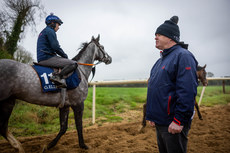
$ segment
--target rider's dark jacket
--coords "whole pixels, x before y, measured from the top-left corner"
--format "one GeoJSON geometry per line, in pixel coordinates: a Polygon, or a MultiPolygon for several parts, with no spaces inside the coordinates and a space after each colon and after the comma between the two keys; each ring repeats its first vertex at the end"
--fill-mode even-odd
{"type": "Polygon", "coordinates": [[[147,99],[146,116],[146,120],[155,122],[155,124],[168,126],[172,121],[179,125],[183,125],[191,123],[191,118],[193,114],[194,110],[195,97],[197,93],[197,86],[198,84],[196,70],[198,64],[195,58],[192,53],[178,45],[176,45],[168,49],[163,50],[161,58],[156,62],[151,71],[150,77],[148,83],[147,99]]]}
{"type": "Polygon", "coordinates": [[[44,29],[43,29],[39,35],[37,42],[37,60],[38,62],[49,59],[57,54],[64,58],[68,58],[68,57],[61,48],[57,39],[56,33],[52,27],[48,26],[44,29]]]}

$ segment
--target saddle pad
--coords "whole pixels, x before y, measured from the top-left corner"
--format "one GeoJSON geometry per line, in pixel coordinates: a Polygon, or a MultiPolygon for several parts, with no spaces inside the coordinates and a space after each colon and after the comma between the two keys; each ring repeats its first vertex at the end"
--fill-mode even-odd
{"type": "MultiPolygon", "coordinates": [[[[33,67],[33,68],[37,73],[41,83],[41,85],[43,92],[56,92],[61,91],[51,80],[50,82],[50,77],[53,75],[51,74],[55,71],[52,68],[36,65],[31,66],[33,67]]],[[[77,72],[74,72],[72,75],[67,78],[66,79],[67,89],[72,89],[76,88],[79,84],[81,80],[79,78],[77,72]]]]}

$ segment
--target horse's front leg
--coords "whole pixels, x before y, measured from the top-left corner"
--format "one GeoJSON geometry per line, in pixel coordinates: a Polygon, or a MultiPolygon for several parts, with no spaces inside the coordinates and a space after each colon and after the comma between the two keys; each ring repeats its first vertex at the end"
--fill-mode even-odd
{"type": "Polygon", "coordinates": [[[146,104],[147,103],[143,104],[143,115],[142,124],[143,128],[146,127],[146,104]]]}
{"type": "Polygon", "coordinates": [[[195,98],[195,107],[197,110],[198,116],[200,120],[203,120],[202,116],[200,112],[198,104],[195,98]]]}
{"type": "Polygon", "coordinates": [[[146,128],[146,104],[147,103],[143,104],[143,112],[142,125],[140,129],[139,130],[140,133],[143,133],[144,131],[145,126],[146,128]]]}
{"type": "Polygon", "coordinates": [[[64,107],[59,109],[60,126],[60,130],[58,134],[55,139],[54,139],[48,144],[47,148],[45,147],[43,148],[43,152],[45,152],[45,150],[48,150],[55,146],[61,137],[63,135],[64,135],[68,127],[68,119],[69,111],[69,107],[64,107]]]}
{"type": "Polygon", "coordinates": [[[80,148],[84,149],[88,149],[88,147],[89,146],[85,145],[83,135],[82,128],[83,130],[82,124],[83,112],[84,108],[84,104],[83,102],[79,105],[75,106],[71,106],[72,110],[73,108],[75,121],[77,132],[78,132],[78,136],[79,144],[80,148]]]}

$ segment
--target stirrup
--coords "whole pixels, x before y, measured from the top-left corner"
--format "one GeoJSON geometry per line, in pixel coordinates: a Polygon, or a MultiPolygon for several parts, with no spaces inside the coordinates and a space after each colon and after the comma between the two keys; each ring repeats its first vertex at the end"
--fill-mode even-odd
{"type": "Polygon", "coordinates": [[[66,83],[64,79],[60,79],[60,78],[61,77],[57,76],[53,75],[55,76],[50,77],[50,81],[54,82],[55,84],[56,86],[57,84],[57,88],[67,88],[67,87],[66,83]]]}

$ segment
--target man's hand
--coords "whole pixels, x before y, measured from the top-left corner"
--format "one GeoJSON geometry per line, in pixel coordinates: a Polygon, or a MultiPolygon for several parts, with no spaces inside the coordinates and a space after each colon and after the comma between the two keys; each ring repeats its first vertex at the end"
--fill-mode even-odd
{"type": "Polygon", "coordinates": [[[173,134],[180,133],[182,131],[183,127],[184,126],[180,126],[173,122],[169,125],[168,130],[168,132],[173,134]]]}
{"type": "Polygon", "coordinates": [[[155,126],[155,122],[149,121],[150,126],[154,127],[155,126]]]}

